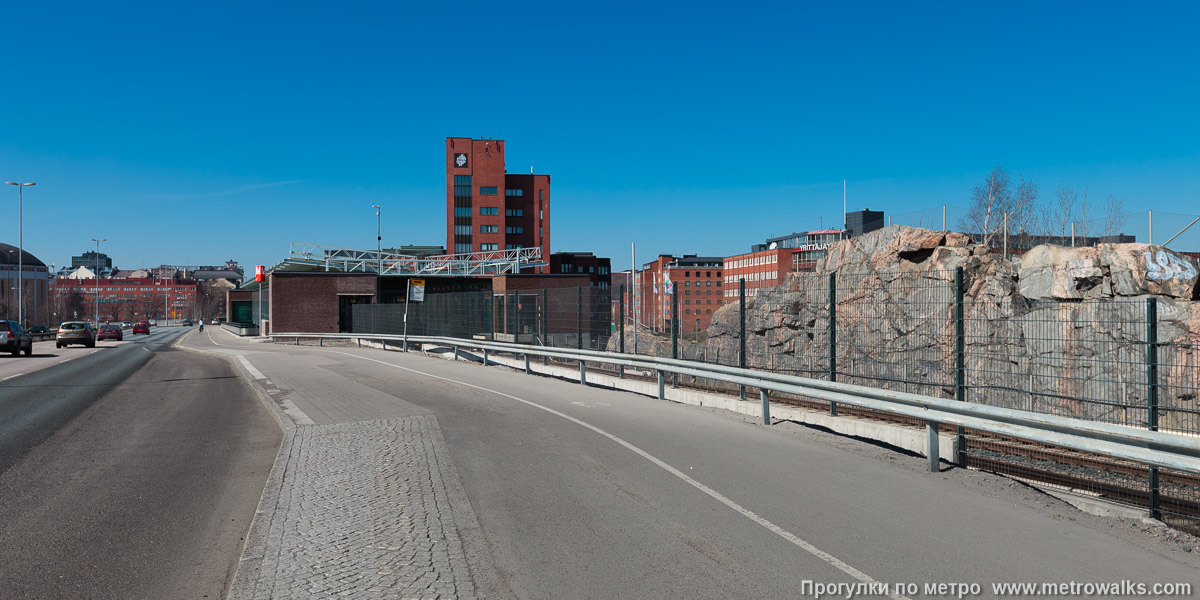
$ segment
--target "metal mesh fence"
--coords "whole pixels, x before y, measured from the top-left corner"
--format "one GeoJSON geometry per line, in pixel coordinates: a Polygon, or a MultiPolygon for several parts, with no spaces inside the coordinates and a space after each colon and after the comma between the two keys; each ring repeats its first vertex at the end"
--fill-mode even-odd
{"type": "MultiPolygon", "coordinates": [[[[781,285],[747,290],[743,331],[741,303],[736,295],[714,312],[708,328],[681,335],[634,325],[634,296],[629,289],[575,288],[432,294],[408,307],[408,334],[482,339],[669,357],[755,369],[1036,412],[1199,436],[1200,333],[1188,330],[1186,303],[1164,299],[1152,311],[1145,298],[1080,301],[1029,301],[971,290],[972,281],[959,282],[954,271],[914,270],[907,272],[855,274],[791,274],[781,285]]],[[[1150,503],[1151,471],[1146,466],[967,430],[964,451],[968,465],[1141,506],[1150,503]]],[[[1160,476],[1159,508],[1181,528],[1200,532],[1200,492],[1194,475],[1175,473],[1160,476]]],[[[404,305],[354,305],[354,333],[404,333],[404,305]]],[[[843,405],[838,412],[916,425],[912,420],[843,405]]],[[[738,386],[681,376],[680,385],[731,392],[738,386]]],[[[773,393],[774,400],[823,409],[828,402],[773,393]]]]}
{"type": "Polygon", "coordinates": [[[940,206],[901,214],[887,216],[887,225],[898,225],[944,231],[957,229],[959,223],[970,212],[967,208],[952,206],[940,206]]]}

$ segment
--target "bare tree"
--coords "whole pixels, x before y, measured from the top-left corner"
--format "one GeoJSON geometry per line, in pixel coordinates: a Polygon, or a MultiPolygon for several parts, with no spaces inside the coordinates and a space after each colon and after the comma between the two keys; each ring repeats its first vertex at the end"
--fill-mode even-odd
{"type": "Polygon", "coordinates": [[[1101,235],[1106,236],[1119,235],[1126,221],[1126,216],[1123,212],[1124,208],[1122,200],[1109,193],[1106,200],[1105,207],[1105,217],[1103,229],[1101,235]]]}
{"type": "Polygon", "coordinates": [[[993,239],[1002,232],[1005,213],[1011,212],[1014,196],[1010,177],[1003,166],[996,165],[986,177],[983,183],[975,187],[972,192],[969,211],[960,222],[960,228],[981,236],[980,242],[985,245],[990,245],[993,239]]]}
{"type": "Polygon", "coordinates": [[[1070,232],[1070,223],[1074,220],[1075,207],[1080,195],[1073,189],[1066,186],[1060,181],[1056,189],[1055,201],[1053,205],[1046,210],[1047,215],[1045,231],[1049,236],[1066,237],[1070,232]]]}
{"type": "Polygon", "coordinates": [[[1015,236],[1016,247],[1028,248],[1032,246],[1032,237],[1038,233],[1039,203],[1039,193],[1038,186],[1032,181],[1027,181],[1022,174],[1012,196],[1011,205],[1009,209],[1007,221],[1009,234],[1015,236]]]}

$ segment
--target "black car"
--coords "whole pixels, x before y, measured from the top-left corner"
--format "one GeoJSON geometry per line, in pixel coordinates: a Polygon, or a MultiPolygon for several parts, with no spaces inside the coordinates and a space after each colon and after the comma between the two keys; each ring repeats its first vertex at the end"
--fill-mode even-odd
{"type": "Polygon", "coordinates": [[[14,356],[18,356],[23,350],[26,356],[32,355],[32,337],[14,320],[5,320],[0,322],[0,351],[8,351],[14,356]]]}
{"type": "Polygon", "coordinates": [[[40,334],[51,333],[51,329],[44,325],[36,325],[27,330],[32,334],[40,334]]]}

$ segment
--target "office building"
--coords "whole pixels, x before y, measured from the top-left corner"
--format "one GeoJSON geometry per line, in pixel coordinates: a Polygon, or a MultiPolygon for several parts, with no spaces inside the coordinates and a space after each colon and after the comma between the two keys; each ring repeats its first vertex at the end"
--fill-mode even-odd
{"type": "MultiPolygon", "coordinates": [[[[537,247],[541,249],[542,260],[548,260],[550,252],[550,176],[538,174],[507,174],[505,166],[505,140],[478,139],[449,137],[446,141],[446,206],[447,216],[446,249],[455,254],[487,252],[537,247]]],[[[538,267],[537,272],[549,272],[548,267],[538,267]]]]}

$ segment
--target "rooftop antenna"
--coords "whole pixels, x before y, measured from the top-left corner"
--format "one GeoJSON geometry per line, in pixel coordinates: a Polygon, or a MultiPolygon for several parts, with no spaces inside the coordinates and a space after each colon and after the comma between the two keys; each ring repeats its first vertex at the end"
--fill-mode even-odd
{"type": "Polygon", "coordinates": [[[534,174],[534,167],[531,165],[530,169],[530,173],[531,175],[534,174]]]}

